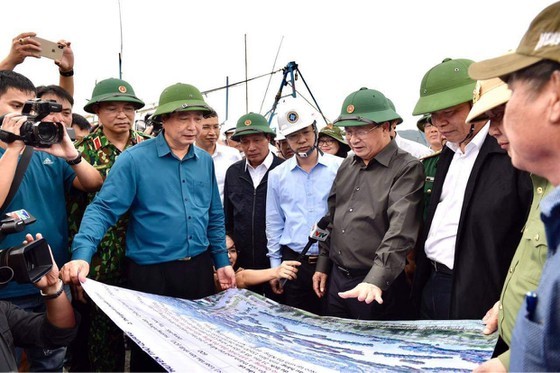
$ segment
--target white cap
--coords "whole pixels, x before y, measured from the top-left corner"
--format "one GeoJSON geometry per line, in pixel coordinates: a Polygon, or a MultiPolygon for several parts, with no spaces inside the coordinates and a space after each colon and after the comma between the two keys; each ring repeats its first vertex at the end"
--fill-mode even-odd
{"type": "Polygon", "coordinates": [[[282,136],[287,136],[293,133],[309,126],[315,123],[317,118],[316,114],[303,100],[299,100],[290,96],[284,99],[279,106],[277,117],[278,117],[278,127],[282,136]]]}

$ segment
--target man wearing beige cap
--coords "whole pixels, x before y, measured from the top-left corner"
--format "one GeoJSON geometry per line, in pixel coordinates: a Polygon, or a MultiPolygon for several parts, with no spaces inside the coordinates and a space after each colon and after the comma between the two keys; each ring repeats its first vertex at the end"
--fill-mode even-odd
{"type": "MultiPolygon", "coordinates": [[[[551,185],[546,179],[533,174],[531,178],[533,183],[533,200],[528,218],[525,224],[522,237],[510,266],[499,301],[488,312],[482,320],[485,324],[484,333],[489,335],[499,329],[499,338],[494,351],[493,358],[477,368],[477,371],[505,371],[509,368],[511,336],[518,312],[523,302],[526,292],[534,290],[540,278],[542,267],[547,255],[547,248],[543,224],[540,218],[540,210],[539,205],[544,196],[553,189],[551,185]]],[[[506,104],[511,96],[511,92],[503,81],[498,78],[479,81],[474,92],[474,104],[467,118],[467,123],[486,119],[490,120],[489,134],[494,137],[502,149],[510,152],[509,140],[503,128],[503,117],[506,104]]]]}
{"type": "Polygon", "coordinates": [[[511,371],[560,371],[560,340],[558,336],[560,324],[560,270],[560,256],[557,252],[560,248],[560,16],[560,1],[544,9],[532,22],[515,52],[504,56],[474,64],[469,71],[470,76],[479,79],[498,77],[507,82],[513,94],[505,108],[504,126],[510,145],[513,164],[517,167],[544,177],[555,187],[540,203],[541,217],[544,222],[549,249],[548,258],[544,265],[540,282],[536,291],[528,293],[525,301],[520,308],[511,341],[511,371]]]}

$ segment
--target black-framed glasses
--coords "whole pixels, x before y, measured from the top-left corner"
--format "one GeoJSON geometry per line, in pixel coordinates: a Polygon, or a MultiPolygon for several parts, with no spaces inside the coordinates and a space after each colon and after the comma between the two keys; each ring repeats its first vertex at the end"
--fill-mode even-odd
{"type": "Polygon", "coordinates": [[[345,127],[346,137],[347,139],[351,139],[353,137],[357,137],[355,138],[361,139],[365,138],[368,134],[374,130],[379,127],[379,125],[375,125],[375,126],[368,129],[362,127],[358,128],[350,127],[345,127]]]}
{"type": "Polygon", "coordinates": [[[330,145],[334,144],[336,140],[329,138],[318,139],[318,145],[330,145]]]}

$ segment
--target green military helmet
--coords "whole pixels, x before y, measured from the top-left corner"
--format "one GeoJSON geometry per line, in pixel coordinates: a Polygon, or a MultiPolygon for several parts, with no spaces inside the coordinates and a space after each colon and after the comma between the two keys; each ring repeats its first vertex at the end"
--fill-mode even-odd
{"type": "Polygon", "coordinates": [[[334,125],[339,127],[362,126],[370,124],[379,124],[399,118],[398,114],[391,108],[389,103],[383,93],[373,89],[363,88],[354,92],[347,96],[343,103],[340,116],[334,121],[334,125]]]}
{"type": "Polygon", "coordinates": [[[395,118],[390,119],[391,121],[394,120],[398,120],[397,125],[402,123],[403,121],[403,120],[400,116],[396,111],[396,108],[394,104],[391,99],[387,98],[389,105],[391,108],[397,115],[395,118]]]}
{"type": "Polygon", "coordinates": [[[89,113],[95,114],[93,107],[100,102],[128,102],[133,104],[137,110],[145,106],[144,102],[135,96],[135,93],[131,85],[127,82],[123,80],[114,78],[110,78],[98,82],[94,88],[92,93],[92,97],[84,107],[84,110],[89,113]]]}
{"type": "Polygon", "coordinates": [[[452,107],[472,100],[472,93],[475,87],[476,81],[470,78],[468,74],[468,68],[474,61],[467,59],[454,59],[446,58],[439,64],[430,69],[423,77],[420,88],[420,97],[413,111],[413,115],[418,115],[430,113],[452,107]]]}
{"type": "Polygon", "coordinates": [[[417,126],[420,131],[424,132],[425,127],[427,123],[431,124],[431,114],[423,114],[421,118],[417,121],[417,126]]]}
{"type": "Polygon", "coordinates": [[[158,106],[156,110],[153,114],[153,117],[158,117],[163,114],[168,114],[177,111],[194,111],[209,112],[213,110],[205,101],[200,91],[195,87],[193,85],[181,83],[177,83],[164,89],[160,96],[158,106]]]}
{"type": "Polygon", "coordinates": [[[237,122],[236,129],[234,133],[231,137],[234,141],[240,141],[240,137],[247,135],[256,134],[269,134],[273,139],[276,135],[275,131],[269,126],[268,120],[262,115],[255,113],[251,112],[240,117],[237,122]]]}

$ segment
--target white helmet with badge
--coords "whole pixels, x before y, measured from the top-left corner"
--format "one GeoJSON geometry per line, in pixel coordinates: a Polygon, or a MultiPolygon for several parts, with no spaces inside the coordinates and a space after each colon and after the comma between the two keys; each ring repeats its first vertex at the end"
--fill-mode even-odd
{"type": "Polygon", "coordinates": [[[317,113],[309,107],[309,106],[305,101],[289,96],[281,101],[278,107],[277,119],[279,132],[285,137],[289,137],[290,135],[307,127],[312,126],[315,134],[315,140],[313,145],[306,153],[295,153],[301,157],[307,157],[312,154],[316,148],[317,142],[317,130],[316,126],[317,118],[317,113]]]}
{"type": "Polygon", "coordinates": [[[277,116],[278,118],[278,126],[281,133],[285,136],[287,136],[291,134],[316,123],[317,117],[316,113],[312,110],[307,103],[302,100],[291,97],[284,98],[278,106],[277,116]]]}

